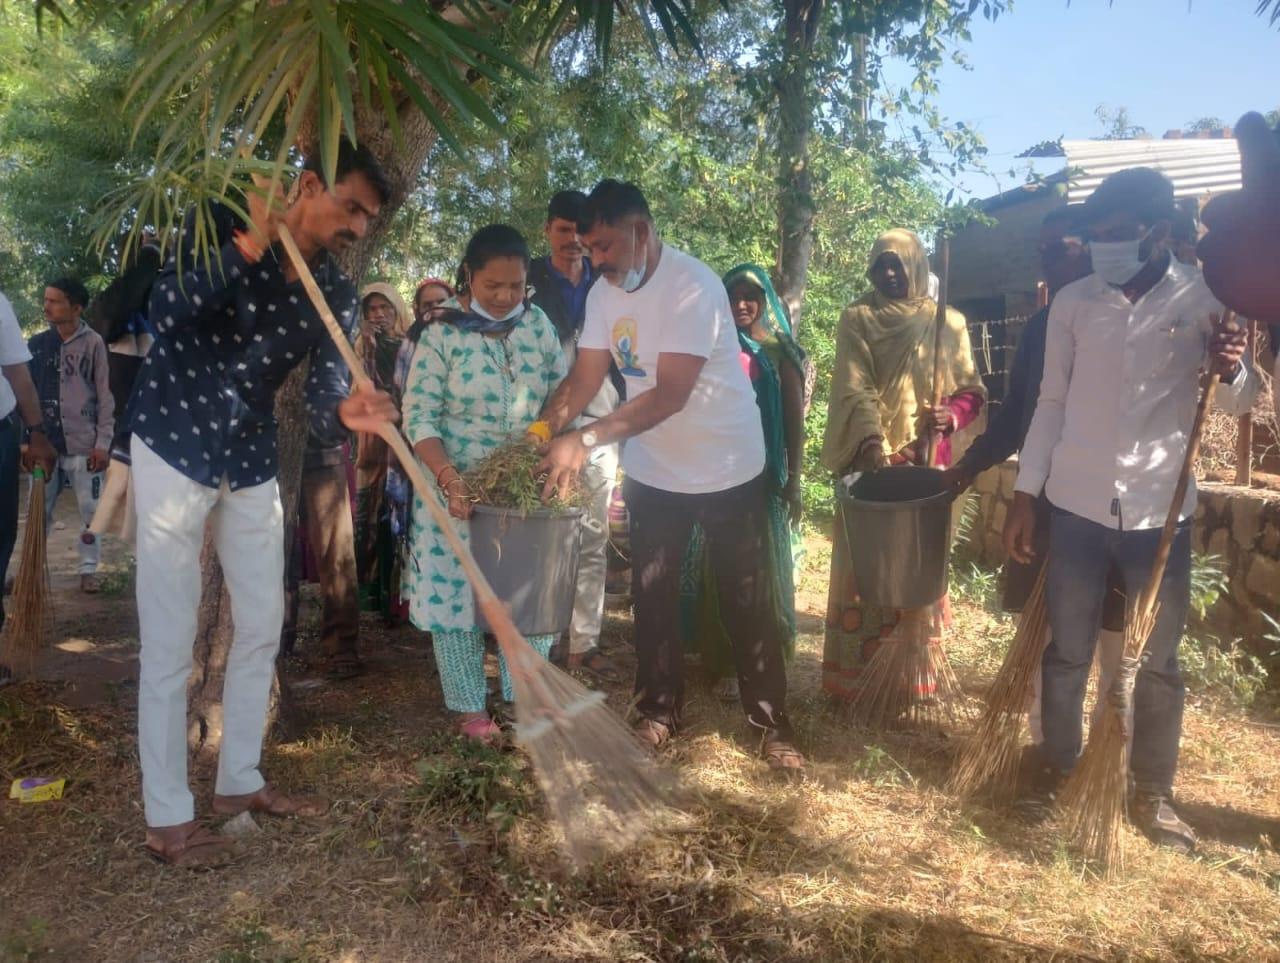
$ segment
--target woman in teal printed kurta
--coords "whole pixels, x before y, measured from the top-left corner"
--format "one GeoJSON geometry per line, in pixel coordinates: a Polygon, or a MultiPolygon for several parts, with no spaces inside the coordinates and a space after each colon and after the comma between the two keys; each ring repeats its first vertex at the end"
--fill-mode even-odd
{"type": "MultiPolygon", "coordinates": [[[[519,232],[502,224],[480,230],[469,243],[463,264],[466,290],[442,307],[440,321],[425,328],[413,357],[403,400],[405,428],[419,458],[435,476],[461,538],[468,541],[471,504],[462,475],[487,455],[534,424],[548,397],[566,373],[566,361],[552,323],[540,309],[525,300],[528,248],[519,232]]],[[[485,741],[496,739],[500,732],[485,710],[484,639],[476,624],[472,590],[443,533],[421,503],[412,511],[411,554],[407,577],[411,621],[419,628],[433,633],[435,654],[447,708],[461,714],[460,728],[465,736],[485,741]]],[[[528,641],[546,658],[554,636],[533,636],[528,641]]],[[[503,695],[510,701],[511,687],[504,660],[501,664],[503,695]]]]}

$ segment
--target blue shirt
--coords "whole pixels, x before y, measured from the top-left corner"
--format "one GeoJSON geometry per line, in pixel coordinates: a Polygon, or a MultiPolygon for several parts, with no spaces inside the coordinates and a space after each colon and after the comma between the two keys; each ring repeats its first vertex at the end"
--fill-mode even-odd
{"type": "Polygon", "coordinates": [[[576,285],[566,276],[559,272],[548,257],[547,266],[559,287],[560,293],[572,324],[572,331],[581,332],[585,316],[586,299],[594,278],[589,259],[583,258],[583,269],[580,282],[576,285]]]}
{"type": "MultiPolygon", "coordinates": [[[[214,206],[212,219],[218,250],[211,265],[192,258],[194,234],[190,215],[184,228],[182,274],[172,256],[153,287],[149,315],[158,335],[137,377],[127,416],[131,429],[170,466],[197,483],[216,488],[225,477],[233,490],[267,482],[278,471],[274,395],[289,373],[306,358],[311,360],[305,391],[311,432],[324,443],[340,444],[346,433],[337,416],[337,405],[348,394],[349,372],[299,281],[287,282],[283,273],[284,253],[273,247],[256,266],[248,264],[232,241],[232,232],[243,225],[226,207],[214,206]]],[[[320,290],[349,338],[358,311],[358,292],[326,251],[313,270],[320,290]]]]}

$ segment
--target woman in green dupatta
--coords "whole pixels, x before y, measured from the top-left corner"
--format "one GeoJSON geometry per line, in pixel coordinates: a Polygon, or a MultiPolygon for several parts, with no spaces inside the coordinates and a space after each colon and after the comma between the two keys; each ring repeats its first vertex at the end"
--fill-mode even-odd
{"type": "MultiPolygon", "coordinates": [[[[805,387],[807,358],[792,334],[789,318],[764,269],[745,263],[729,271],[723,279],[728,292],[739,339],[742,365],[751,379],[761,417],[766,447],[766,473],[771,547],[768,577],[780,637],[789,658],[795,648],[794,570],[802,547],[797,531],[801,513],[800,470],[804,440],[805,387]]],[[[719,615],[719,608],[700,529],[696,528],[683,564],[681,600],[682,625],[686,650],[700,655],[705,669],[720,681],[716,694],[736,702],[738,695],[731,645],[719,615]]]]}

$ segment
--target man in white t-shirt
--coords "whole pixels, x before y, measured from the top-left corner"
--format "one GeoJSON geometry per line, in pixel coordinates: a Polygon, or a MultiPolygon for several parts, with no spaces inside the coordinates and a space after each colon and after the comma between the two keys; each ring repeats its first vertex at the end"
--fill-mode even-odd
{"type": "Polygon", "coordinates": [[[768,536],[764,482],[765,446],[753,389],[740,362],[737,336],[726,291],[717,274],[698,260],[660,241],[644,195],[633,185],[605,179],[590,194],[579,227],[595,268],[607,282],[591,288],[576,361],[569,375],[549,401],[533,434],[558,436],[549,443],[544,465],[549,471],[546,494],[570,487],[595,447],[624,441],[625,495],[630,514],[639,720],[636,733],[656,748],[674,732],[683,698],[683,664],[678,605],[680,567],[695,523],[705,532],[721,611],[734,650],[743,707],[751,725],[762,733],[762,753],[772,769],[803,768],[785,713],[786,680],[781,644],[768,613],[766,548],[768,536]],[[627,383],[627,403],[581,430],[564,431],[600,389],[613,360],[627,383]]]}
{"type": "MultiPolygon", "coordinates": [[[[27,450],[20,458],[27,469],[38,463],[50,478],[58,455],[44,432],[40,401],[28,367],[31,356],[12,306],[4,295],[0,293],[0,369],[4,377],[0,379],[0,586],[4,583],[17,532],[20,447],[25,442],[27,450]]],[[[8,677],[8,670],[0,664],[0,684],[8,677]]],[[[4,622],[4,610],[0,604],[0,628],[4,622]]]]}

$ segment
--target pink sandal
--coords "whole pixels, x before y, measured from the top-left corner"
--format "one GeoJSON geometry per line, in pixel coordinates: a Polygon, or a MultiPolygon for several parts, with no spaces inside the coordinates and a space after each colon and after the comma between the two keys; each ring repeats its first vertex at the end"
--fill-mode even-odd
{"type": "Polygon", "coordinates": [[[492,746],[498,744],[503,737],[503,731],[486,715],[473,717],[460,722],[458,727],[461,735],[470,740],[477,741],[492,746]]]}

